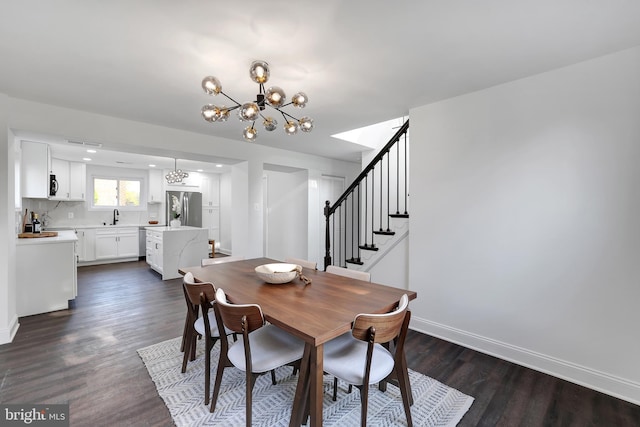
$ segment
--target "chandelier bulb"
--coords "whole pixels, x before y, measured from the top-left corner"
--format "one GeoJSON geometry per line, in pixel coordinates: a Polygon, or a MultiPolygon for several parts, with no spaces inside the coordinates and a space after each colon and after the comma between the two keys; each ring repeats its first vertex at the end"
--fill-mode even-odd
{"type": "Polygon", "coordinates": [[[273,86],[268,88],[265,94],[266,102],[273,107],[276,108],[282,107],[284,105],[286,98],[284,91],[279,86],[273,86]]]}
{"type": "Polygon", "coordinates": [[[267,82],[269,78],[270,74],[269,66],[267,62],[261,60],[257,60],[252,62],[249,70],[251,79],[255,82],[259,84],[263,84],[267,82]]]}
{"type": "Polygon", "coordinates": [[[287,135],[294,135],[297,133],[298,129],[298,123],[294,121],[287,121],[284,125],[284,130],[287,135]]]}
{"type": "Polygon", "coordinates": [[[257,130],[252,126],[254,125],[250,125],[245,128],[243,132],[243,137],[246,141],[250,142],[254,142],[256,140],[257,136],[257,130]]]}
{"type": "Polygon", "coordinates": [[[309,132],[313,129],[314,125],[313,119],[307,116],[303,116],[299,121],[299,127],[301,131],[306,133],[309,132]]]}
{"type": "Polygon", "coordinates": [[[259,106],[254,102],[248,102],[243,104],[238,111],[238,115],[242,121],[255,121],[258,117],[260,113],[259,106]]]}
{"type": "Polygon", "coordinates": [[[216,77],[208,76],[203,79],[202,83],[202,87],[205,92],[210,95],[218,95],[222,90],[220,81],[216,77]]]}
{"type": "Polygon", "coordinates": [[[292,96],[291,102],[294,106],[298,108],[303,108],[307,105],[308,99],[307,95],[303,92],[299,92],[292,96]]]}

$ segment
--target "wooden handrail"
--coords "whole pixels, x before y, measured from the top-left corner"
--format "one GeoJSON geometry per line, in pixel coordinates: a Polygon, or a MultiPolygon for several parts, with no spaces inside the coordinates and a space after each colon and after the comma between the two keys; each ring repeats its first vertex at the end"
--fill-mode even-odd
{"type": "Polygon", "coordinates": [[[360,183],[364,178],[375,166],[391,148],[409,128],[409,120],[407,120],[399,129],[389,141],[371,161],[356,178],[353,182],[337,200],[334,205],[330,207],[327,213],[325,209],[325,215],[328,216],[334,213],[336,209],[360,183]]]}

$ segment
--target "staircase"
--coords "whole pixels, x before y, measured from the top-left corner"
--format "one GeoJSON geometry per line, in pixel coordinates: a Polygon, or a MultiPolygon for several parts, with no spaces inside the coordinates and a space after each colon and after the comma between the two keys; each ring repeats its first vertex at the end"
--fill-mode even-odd
{"type": "Polygon", "coordinates": [[[408,236],[408,198],[409,194],[408,175],[408,141],[409,121],[407,120],[332,206],[327,200],[324,209],[326,224],[324,266],[335,265],[364,271],[368,271],[402,240],[408,236]]]}

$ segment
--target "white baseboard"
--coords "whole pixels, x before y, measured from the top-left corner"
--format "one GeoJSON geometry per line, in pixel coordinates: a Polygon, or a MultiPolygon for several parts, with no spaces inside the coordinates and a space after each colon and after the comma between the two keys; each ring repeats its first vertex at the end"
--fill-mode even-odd
{"type": "Polygon", "coordinates": [[[0,345],[3,344],[11,343],[17,332],[20,325],[18,321],[18,317],[16,314],[12,319],[7,328],[0,329],[0,345]]]}
{"type": "Polygon", "coordinates": [[[523,366],[554,376],[635,404],[640,406],[640,383],[622,378],[587,367],[539,353],[523,348],[502,342],[413,316],[411,320],[411,329],[508,361],[523,366]]]}

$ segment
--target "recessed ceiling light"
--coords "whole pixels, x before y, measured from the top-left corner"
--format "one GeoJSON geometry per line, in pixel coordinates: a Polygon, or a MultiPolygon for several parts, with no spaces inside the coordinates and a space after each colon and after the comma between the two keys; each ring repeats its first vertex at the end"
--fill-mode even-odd
{"type": "Polygon", "coordinates": [[[221,164],[216,164],[216,167],[220,168],[224,166],[221,164]]]}
{"type": "Polygon", "coordinates": [[[81,160],[88,161],[92,161],[92,159],[87,157],[85,157],[81,160]]]}
{"type": "Polygon", "coordinates": [[[93,149],[87,149],[87,153],[96,153],[97,151],[93,149]]]}
{"type": "Polygon", "coordinates": [[[203,169],[197,169],[197,172],[203,172],[203,169]]]}
{"type": "Polygon", "coordinates": [[[147,166],[152,167],[156,167],[156,165],[154,164],[150,164],[147,166]]]}

